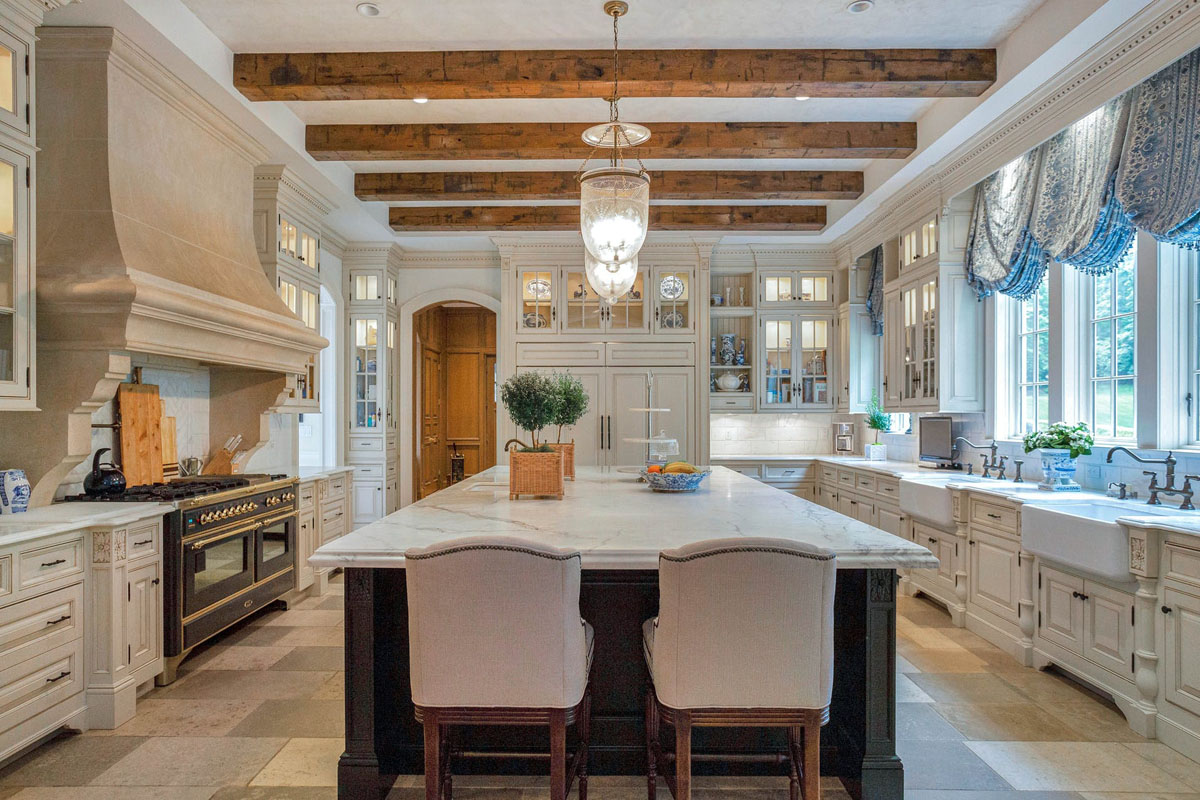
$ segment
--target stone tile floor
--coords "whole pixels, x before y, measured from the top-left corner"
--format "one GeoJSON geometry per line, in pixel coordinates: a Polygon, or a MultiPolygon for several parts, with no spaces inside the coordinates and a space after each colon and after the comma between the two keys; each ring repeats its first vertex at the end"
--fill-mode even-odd
{"type": "MultiPolygon", "coordinates": [[[[225,634],[183,663],[183,676],[172,686],[156,689],[140,700],[136,717],[117,730],[60,736],[0,771],[0,800],[333,800],[337,760],[342,750],[342,584],[336,579],[326,597],[305,599],[291,610],[271,612],[225,634]]],[[[1065,678],[1020,667],[1005,654],[964,629],[954,628],[940,608],[922,599],[902,598],[898,623],[898,735],[909,800],[1200,800],[1200,766],[1158,743],[1136,737],[1110,703],[1065,678]]],[[[545,779],[456,778],[456,797],[524,800],[548,796],[545,779]]],[[[787,797],[783,779],[701,779],[696,800],[787,797]]],[[[640,800],[646,796],[641,778],[596,778],[591,779],[592,800],[640,800]]],[[[423,798],[421,778],[401,778],[390,796],[395,800],[423,798]]],[[[830,800],[849,797],[836,781],[826,780],[824,796],[830,800]]],[[[659,798],[670,796],[660,785],[659,798]]]]}

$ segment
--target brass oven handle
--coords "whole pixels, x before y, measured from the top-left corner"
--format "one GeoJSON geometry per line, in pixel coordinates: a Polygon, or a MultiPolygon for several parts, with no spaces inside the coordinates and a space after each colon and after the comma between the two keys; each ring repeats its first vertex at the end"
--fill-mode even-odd
{"type": "Polygon", "coordinates": [[[262,527],[287,518],[297,516],[296,512],[290,509],[287,513],[281,514],[271,518],[262,520],[257,523],[257,527],[262,527]]]}
{"type": "Polygon", "coordinates": [[[263,526],[263,522],[258,522],[253,525],[197,541],[190,544],[191,551],[198,551],[216,542],[242,535],[247,532],[255,530],[263,526]]]}

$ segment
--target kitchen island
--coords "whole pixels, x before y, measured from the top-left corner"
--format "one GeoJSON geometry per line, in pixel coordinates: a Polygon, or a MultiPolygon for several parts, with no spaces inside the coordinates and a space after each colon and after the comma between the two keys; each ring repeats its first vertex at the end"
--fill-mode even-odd
{"type": "MultiPolygon", "coordinates": [[[[643,695],[648,679],[641,644],[641,623],[658,612],[658,552],[704,539],[738,536],[777,536],[831,548],[839,557],[836,603],[834,696],[822,753],[822,773],[840,777],[855,796],[900,800],[903,796],[903,767],[895,752],[895,569],[936,567],[937,561],[927,549],[718,466],[697,494],[655,494],[636,481],[637,476],[609,468],[580,468],[563,501],[508,500],[506,467],[495,467],[323,546],[310,558],[313,566],[346,568],[346,748],[339,765],[340,798],[381,797],[397,775],[423,771],[422,730],[413,717],[409,685],[404,550],[469,535],[511,535],[580,550],[582,557],[581,611],[595,629],[591,773],[642,775],[645,769],[643,695]]],[[[782,730],[705,729],[695,732],[696,772],[784,773],[775,755],[783,751],[782,730]],[[737,753],[736,763],[704,761],[704,752],[737,753]]],[[[544,730],[485,728],[464,731],[457,744],[474,754],[493,753],[495,757],[457,760],[455,770],[500,773],[545,770],[544,761],[515,759],[505,754],[549,751],[544,730]]]]}

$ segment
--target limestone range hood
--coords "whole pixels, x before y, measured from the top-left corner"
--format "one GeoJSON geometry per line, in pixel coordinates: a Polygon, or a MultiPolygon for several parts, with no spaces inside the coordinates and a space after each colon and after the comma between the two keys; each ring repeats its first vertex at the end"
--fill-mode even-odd
{"type": "Polygon", "coordinates": [[[219,443],[238,432],[252,451],[269,437],[268,414],[285,408],[309,357],[328,343],[308,328],[280,301],[258,258],[252,225],[254,167],[268,160],[267,150],[114,28],[40,28],[37,58],[38,130],[36,264],[38,382],[41,411],[6,415],[0,430],[0,449],[9,465],[24,467],[34,485],[34,505],[49,503],[62,478],[91,451],[91,414],[110,400],[129,371],[132,353],[190,359],[210,369],[210,443],[219,443]]]}

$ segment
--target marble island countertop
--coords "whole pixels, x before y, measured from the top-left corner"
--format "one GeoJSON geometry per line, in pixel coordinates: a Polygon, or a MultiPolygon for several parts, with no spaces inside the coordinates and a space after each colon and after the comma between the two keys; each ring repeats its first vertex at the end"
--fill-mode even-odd
{"type": "Polygon", "coordinates": [[[301,481],[317,480],[332,477],[336,475],[352,472],[354,468],[351,466],[307,466],[299,468],[296,472],[296,477],[301,481]]]}
{"type": "Polygon", "coordinates": [[[705,539],[742,536],[775,536],[813,543],[836,551],[840,568],[936,568],[938,560],[925,548],[722,467],[717,467],[696,494],[655,494],[631,474],[608,468],[578,468],[576,482],[567,482],[565,500],[508,500],[507,467],[495,467],[320,547],[309,561],[316,567],[403,567],[405,549],[461,537],[483,535],[513,535],[580,550],[585,569],[656,569],[659,550],[705,539]]]}

